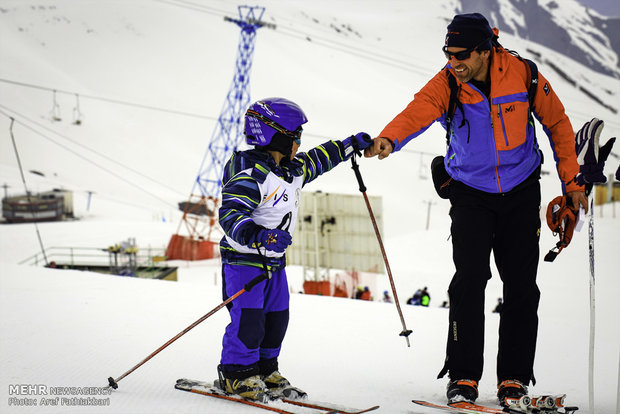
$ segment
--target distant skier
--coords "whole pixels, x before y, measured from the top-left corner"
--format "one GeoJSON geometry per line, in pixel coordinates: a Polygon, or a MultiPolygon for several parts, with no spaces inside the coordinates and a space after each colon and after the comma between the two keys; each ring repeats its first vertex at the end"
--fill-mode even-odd
{"type": "Polygon", "coordinates": [[[447,155],[433,163],[433,180],[440,196],[450,199],[451,235],[456,270],[449,288],[449,330],[445,364],[439,376],[449,373],[450,380],[446,394],[449,401],[474,401],[478,396],[478,384],[483,372],[484,316],[484,291],[491,274],[489,263],[492,251],[504,288],[504,309],[500,316],[499,347],[497,363],[498,399],[504,404],[504,397],[526,395],[528,383],[533,379],[533,366],[538,325],[537,312],[540,294],[536,281],[539,250],[541,193],[539,180],[542,158],[536,139],[532,114],[540,121],[550,140],[563,190],[576,211],[581,204],[587,213],[588,204],[584,188],[574,180],[579,172],[572,126],[559,99],[547,79],[539,73],[533,83],[534,67],[510,53],[497,42],[498,30],[492,29],[484,16],[474,13],[457,15],[448,26],[443,51],[449,62],[414,97],[407,107],[388,124],[365,152],[366,157],[385,158],[424,132],[436,120],[446,129],[447,155]]]}
{"type": "Polygon", "coordinates": [[[418,289],[412,296],[412,297],[408,299],[407,304],[411,305],[418,306],[420,305],[422,293],[422,289],[418,289]]]}
{"type": "Polygon", "coordinates": [[[424,287],[421,292],[420,299],[420,305],[426,307],[428,307],[430,304],[430,295],[427,287],[424,287]]]}
{"type": "Polygon", "coordinates": [[[503,303],[503,299],[502,298],[498,298],[498,304],[497,302],[495,309],[494,307],[493,313],[501,313],[502,310],[504,305],[503,303]]]}
{"type": "Polygon", "coordinates": [[[382,299],[384,303],[392,303],[393,301],[387,290],[383,292],[383,299],[382,299]]]}
{"type": "Polygon", "coordinates": [[[245,113],[245,128],[246,142],[256,148],[234,153],[224,168],[222,196],[222,203],[219,213],[219,222],[225,233],[220,243],[222,263],[223,295],[225,299],[244,288],[245,284],[264,272],[271,271],[271,278],[256,285],[252,290],[241,295],[228,306],[232,322],[226,327],[220,364],[218,370],[221,385],[227,392],[262,401],[267,390],[294,390],[299,394],[303,392],[290,386],[290,382],[279,373],[278,358],[289,320],[289,293],[285,268],[285,251],[292,241],[303,186],[352,156],[354,150],[364,150],[372,141],[364,132],[342,140],[329,141],[304,153],[297,153],[301,143],[302,125],[308,121],[299,105],[284,98],[269,98],[253,103],[245,113]]]}
{"type": "Polygon", "coordinates": [[[353,298],[356,299],[361,300],[362,296],[364,292],[364,290],[362,286],[358,286],[355,293],[353,298]]]}
{"type": "Polygon", "coordinates": [[[372,296],[368,286],[365,286],[362,292],[361,291],[360,299],[363,300],[369,301],[372,300],[372,296]]]}

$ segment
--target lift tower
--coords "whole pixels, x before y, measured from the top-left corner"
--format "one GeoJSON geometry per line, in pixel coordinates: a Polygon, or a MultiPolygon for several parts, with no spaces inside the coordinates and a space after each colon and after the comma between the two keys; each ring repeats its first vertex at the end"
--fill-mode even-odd
{"type": "Polygon", "coordinates": [[[221,179],[225,163],[243,141],[243,123],[245,111],[250,103],[249,82],[257,28],[265,27],[275,29],[275,25],[261,20],[266,8],[255,6],[238,6],[239,18],[224,17],[225,21],[234,23],[240,27],[241,31],[233,80],[225,100],[210,142],[202,161],[188,201],[179,203],[179,208],[184,212],[176,234],[171,237],[166,254],[168,259],[199,260],[212,258],[217,241],[210,240],[213,229],[218,226],[217,213],[219,206],[222,186],[221,179]],[[178,234],[183,223],[189,236],[178,234]]]}

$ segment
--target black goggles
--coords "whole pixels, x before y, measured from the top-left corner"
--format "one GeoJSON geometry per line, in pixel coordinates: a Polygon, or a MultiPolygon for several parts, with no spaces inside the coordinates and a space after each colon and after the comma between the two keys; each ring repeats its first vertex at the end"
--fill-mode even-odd
{"type": "Polygon", "coordinates": [[[478,49],[482,45],[491,39],[486,39],[474,47],[462,51],[456,52],[451,52],[446,49],[450,46],[444,45],[442,49],[447,59],[450,60],[453,56],[457,60],[462,61],[470,58],[472,52],[478,49]]]}
{"type": "Polygon", "coordinates": [[[282,133],[288,136],[292,139],[299,145],[301,144],[301,135],[303,131],[300,125],[295,131],[291,131],[283,127],[274,121],[253,110],[247,110],[246,115],[257,119],[266,125],[270,126],[277,131],[282,133]]]}

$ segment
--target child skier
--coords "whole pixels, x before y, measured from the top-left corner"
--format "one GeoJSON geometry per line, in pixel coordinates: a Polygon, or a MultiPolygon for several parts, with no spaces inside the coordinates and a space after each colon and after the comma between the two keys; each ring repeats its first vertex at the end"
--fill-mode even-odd
{"type": "Polygon", "coordinates": [[[222,203],[219,213],[219,222],[225,233],[220,243],[222,263],[223,295],[225,300],[243,288],[245,284],[268,270],[272,276],[241,295],[228,305],[231,321],[224,333],[221,360],[218,370],[220,387],[230,393],[257,400],[263,400],[267,392],[279,392],[288,397],[304,396],[303,391],[295,388],[278,372],[278,357],[289,319],[289,294],[285,269],[285,250],[291,243],[296,222],[302,187],[319,176],[352,156],[353,152],[367,148],[372,142],[368,134],[360,133],[340,141],[329,141],[305,153],[297,154],[301,141],[302,125],[308,121],[299,105],[284,98],[268,98],[251,104],[245,115],[245,141],[255,149],[235,152],[225,166],[223,175],[222,203]]]}

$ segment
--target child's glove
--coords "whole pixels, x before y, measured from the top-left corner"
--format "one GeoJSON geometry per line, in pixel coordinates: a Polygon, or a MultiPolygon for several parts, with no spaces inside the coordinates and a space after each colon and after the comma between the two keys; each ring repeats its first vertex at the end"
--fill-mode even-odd
{"type": "Polygon", "coordinates": [[[577,183],[581,185],[600,183],[605,183],[607,180],[603,172],[605,162],[611,151],[611,149],[615,141],[615,137],[608,140],[605,145],[599,147],[599,138],[604,125],[603,121],[594,118],[585,124],[577,133],[575,137],[575,145],[580,171],[576,178],[577,183]]]}
{"type": "Polygon", "coordinates": [[[263,229],[258,232],[256,238],[258,244],[259,242],[259,247],[263,247],[268,250],[280,253],[284,252],[288,246],[292,243],[292,236],[287,232],[283,230],[277,229],[263,229]]]}
{"type": "Polygon", "coordinates": [[[361,152],[373,144],[371,137],[365,132],[361,132],[348,138],[349,139],[354,150],[357,154],[361,156],[361,152]]]}

